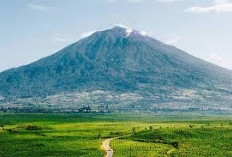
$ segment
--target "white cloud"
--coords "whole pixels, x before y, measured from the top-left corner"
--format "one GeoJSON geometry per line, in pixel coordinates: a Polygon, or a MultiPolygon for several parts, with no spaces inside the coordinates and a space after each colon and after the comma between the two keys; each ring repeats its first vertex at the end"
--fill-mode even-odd
{"type": "Polygon", "coordinates": [[[71,41],[73,40],[71,40],[72,38],[73,37],[69,36],[62,34],[61,34],[57,33],[59,34],[54,34],[54,37],[53,35],[51,39],[53,43],[58,45],[62,45],[62,46],[67,44],[71,41]]]}
{"type": "MultiPolygon", "coordinates": [[[[105,29],[102,30],[100,29],[96,30],[94,30],[81,33],[79,36],[80,40],[81,39],[88,37],[98,31],[104,31],[105,29]]],[[[110,29],[116,26],[121,27],[126,29],[126,33],[131,33],[133,31],[132,28],[129,27],[122,24],[117,24],[110,26],[109,30],[110,29]]]]}
{"type": "Polygon", "coordinates": [[[148,34],[148,32],[144,31],[139,31],[140,35],[145,36],[149,35],[148,34]]]}
{"type": "Polygon", "coordinates": [[[167,43],[165,44],[173,45],[177,44],[182,38],[182,37],[178,35],[174,35],[164,43],[167,43]]]}
{"type": "Polygon", "coordinates": [[[111,27],[114,27],[116,26],[126,29],[126,36],[129,36],[133,31],[133,29],[125,25],[121,24],[116,24],[111,27]]]}
{"type": "Polygon", "coordinates": [[[125,36],[130,36],[130,35],[133,31],[134,30],[130,28],[126,28],[126,31],[127,35],[125,36]]]}
{"type": "Polygon", "coordinates": [[[186,9],[187,12],[196,13],[212,13],[210,12],[219,13],[228,12],[232,12],[232,2],[228,0],[214,0],[212,4],[209,6],[204,6],[206,7],[199,6],[193,7],[186,9]]]}
{"type": "Polygon", "coordinates": [[[87,37],[91,35],[97,31],[87,31],[89,32],[85,32],[80,35],[81,40],[82,39],[87,37]]]}
{"type": "Polygon", "coordinates": [[[27,7],[33,10],[39,11],[43,12],[48,11],[52,9],[52,7],[50,7],[42,5],[30,3],[26,5],[28,6],[27,7]]]}
{"type": "Polygon", "coordinates": [[[131,28],[125,25],[121,24],[116,24],[111,27],[117,26],[120,27],[127,29],[131,29],[131,28]]]}

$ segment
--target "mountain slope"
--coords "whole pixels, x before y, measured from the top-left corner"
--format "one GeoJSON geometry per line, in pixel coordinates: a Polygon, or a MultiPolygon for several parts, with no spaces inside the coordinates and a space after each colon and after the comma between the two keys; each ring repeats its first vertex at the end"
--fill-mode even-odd
{"type": "Polygon", "coordinates": [[[163,44],[161,42],[149,37],[138,31],[128,31],[127,29],[119,27],[115,27],[108,30],[97,32],[92,35],[69,46],[52,55],[28,65],[13,69],[0,73],[0,95],[7,98],[45,97],[62,93],[72,93],[76,92],[100,90],[102,91],[121,92],[137,93],[143,95],[163,95],[162,99],[177,91],[186,90],[215,92],[226,96],[227,97],[231,95],[232,87],[232,72],[194,57],[172,46],[163,44]]]}

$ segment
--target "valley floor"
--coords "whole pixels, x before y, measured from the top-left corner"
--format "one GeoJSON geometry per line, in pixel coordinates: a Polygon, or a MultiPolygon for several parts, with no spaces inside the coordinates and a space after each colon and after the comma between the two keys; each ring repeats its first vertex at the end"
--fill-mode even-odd
{"type": "Polygon", "coordinates": [[[106,138],[120,137],[110,141],[110,146],[113,150],[113,156],[118,157],[143,157],[166,156],[195,156],[210,156],[215,157],[226,156],[232,156],[232,117],[214,117],[210,116],[206,117],[186,116],[182,115],[176,116],[160,116],[152,114],[63,114],[26,114],[0,113],[0,157],[49,156],[65,156],[102,157],[106,155],[102,145],[106,138]]]}

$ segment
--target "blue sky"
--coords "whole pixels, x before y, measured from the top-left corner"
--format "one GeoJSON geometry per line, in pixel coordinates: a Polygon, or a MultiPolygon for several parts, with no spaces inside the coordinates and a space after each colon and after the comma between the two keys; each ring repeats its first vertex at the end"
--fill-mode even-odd
{"type": "Polygon", "coordinates": [[[232,69],[232,0],[0,0],[0,71],[26,64],[51,54],[68,45],[84,37],[93,31],[106,29],[118,24],[124,25],[134,29],[145,31],[151,36],[166,43],[174,45],[186,51],[191,54],[200,58],[227,68],[232,69]]]}

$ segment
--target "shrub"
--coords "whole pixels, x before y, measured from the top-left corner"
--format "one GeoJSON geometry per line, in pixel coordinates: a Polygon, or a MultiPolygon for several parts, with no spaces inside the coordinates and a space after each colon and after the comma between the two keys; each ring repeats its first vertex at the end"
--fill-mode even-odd
{"type": "Polygon", "coordinates": [[[41,130],[41,127],[33,125],[28,125],[24,127],[26,128],[24,129],[29,130],[41,130]]]}
{"type": "Polygon", "coordinates": [[[178,148],[179,147],[179,143],[177,142],[173,142],[172,145],[174,148],[178,148]]]}

